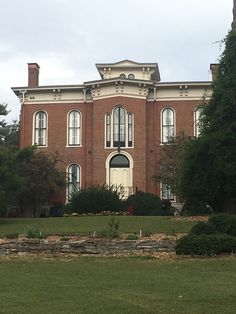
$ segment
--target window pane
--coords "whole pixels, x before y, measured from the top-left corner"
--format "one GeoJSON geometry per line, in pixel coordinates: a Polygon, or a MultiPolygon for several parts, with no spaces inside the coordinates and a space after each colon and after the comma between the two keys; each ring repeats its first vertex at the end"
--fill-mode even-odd
{"type": "Polygon", "coordinates": [[[80,113],[76,110],[72,111],[71,111],[69,115],[68,128],[69,145],[80,145],[80,113]]]}
{"type": "Polygon", "coordinates": [[[42,146],[46,145],[46,126],[47,122],[46,121],[47,117],[45,112],[41,111],[35,115],[35,135],[34,144],[37,145],[42,146]]]}

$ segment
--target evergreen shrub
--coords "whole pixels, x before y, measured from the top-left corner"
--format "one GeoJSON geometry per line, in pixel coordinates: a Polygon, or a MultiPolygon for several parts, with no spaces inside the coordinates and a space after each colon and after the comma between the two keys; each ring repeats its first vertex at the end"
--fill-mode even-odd
{"type": "Polygon", "coordinates": [[[161,199],[157,196],[150,193],[146,193],[141,191],[139,191],[134,195],[132,195],[128,197],[127,201],[127,205],[128,207],[132,206],[134,210],[132,215],[151,216],[156,216],[161,215],[159,216],[166,215],[171,215],[170,211],[163,209],[162,208],[162,204],[161,199]]]}
{"type": "Polygon", "coordinates": [[[124,208],[124,202],[120,198],[118,191],[114,187],[105,185],[101,186],[97,185],[93,185],[85,189],[81,189],[77,191],[72,194],[71,199],[69,203],[70,209],[72,212],[83,213],[87,214],[88,213],[99,213],[103,211],[122,211],[124,208]]]}
{"type": "Polygon", "coordinates": [[[203,255],[212,256],[225,253],[236,253],[236,238],[225,234],[206,234],[198,235],[190,234],[178,240],[175,249],[177,255],[203,255]]]}

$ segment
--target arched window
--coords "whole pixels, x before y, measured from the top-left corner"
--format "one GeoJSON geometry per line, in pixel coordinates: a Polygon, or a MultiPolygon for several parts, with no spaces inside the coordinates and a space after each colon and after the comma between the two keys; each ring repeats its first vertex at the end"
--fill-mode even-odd
{"type": "Polygon", "coordinates": [[[71,195],[80,188],[80,167],[76,164],[71,164],[68,168],[68,189],[67,196],[68,194],[68,199],[70,199],[71,195]]]}
{"type": "Polygon", "coordinates": [[[70,112],[68,116],[68,145],[74,146],[78,146],[81,145],[81,116],[79,111],[75,110],[74,110],[70,112]]]}
{"type": "Polygon", "coordinates": [[[130,79],[134,79],[135,77],[135,75],[131,73],[131,74],[128,75],[129,80],[130,79]]]}
{"type": "Polygon", "coordinates": [[[123,79],[126,78],[126,75],[122,73],[122,75],[121,73],[119,77],[123,79]]]}
{"type": "Polygon", "coordinates": [[[106,147],[110,147],[111,145],[111,116],[112,115],[108,114],[106,116],[106,147]]]}
{"type": "Polygon", "coordinates": [[[194,134],[197,138],[198,137],[201,135],[201,127],[202,129],[201,121],[201,117],[203,108],[201,107],[199,107],[195,109],[194,114],[194,134]]]}
{"type": "Polygon", "coordinates": [[[107,113],[105,116],[105,143],[106,147],[133,147],[133,114],[131,113],[127,113],[125,109],[123,107],[119,106],[113,110],[111,114],[107,113]]]}
{"type": "Polygon", "coordinates": [[[161,138],[162,143],[167,143],[175,134],[174,117],[174,110],[170,108],[165,108],[162,112],[162,140],[161,138]]]}
{"type": "Polygon", "coordinates": [[[35,121],[34,126],[35,124],[34,137],[34,145],[42,146],[46,146],[47,138],[47,116],[45,112],[44,111],[40,111],[35,114],[35,121]]]}
{"type": "Polygon", "coordinates": [[[125,139],[126,135],[125,124],[125,112],[124,108],[120,107],[118,107],[114,109],[113,116],[113,146],[116,147],[125,147],[125,139]]]}
{"type": "Polygon", "coordinates": [[[119,154],[120,155],[115,155],[110,161],[110,168],[129,168],[130,166],[130,164],[128,158],[126,156],[119,154]]]}

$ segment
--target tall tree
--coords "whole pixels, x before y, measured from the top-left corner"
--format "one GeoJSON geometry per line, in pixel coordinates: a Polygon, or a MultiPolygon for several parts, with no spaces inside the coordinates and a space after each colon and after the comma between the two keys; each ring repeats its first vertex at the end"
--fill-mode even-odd
{"type": "Polygon", "coordinates": [[[181,173],[181,191],[183,196],[186,200],[210,205],[213,209],[218,211],[235,210],[236,204],[236,108],[236,32],[233,28],[228,34],[225,40],[225,49],[221,57],[219,65],[217,78],[213,83],[213,92],[212,97],[208,104],[203,111],[203,134],[197,139],[189,144],[185,154],[185,159],[181,173]]]}

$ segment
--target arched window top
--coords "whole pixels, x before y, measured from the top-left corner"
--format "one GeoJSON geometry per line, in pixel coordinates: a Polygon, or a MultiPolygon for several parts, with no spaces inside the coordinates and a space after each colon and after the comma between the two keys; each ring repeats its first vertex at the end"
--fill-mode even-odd
{"type": "Polygon", "coordinates": [[[73,110],[68,113],[68,145],[75,146],[80,146],[81,144],[81,115],[80,111],[76,110],[73,110]]]}
{"type": "Polygon", "coordinates": [[[120,155],[115,155],[110,161],[110,167],[113,168],[129,168],[130,166],[130,164],[128,158],[126,156],[119,154],[120,155]]]}
{"type": "Polygon", "coordinates": [[[126,78],[126,75],[123,73],[118,76],[121,78],[126,78]]]}
{"type": "Polygon", "coordinates": [[[173,125],[174,123],[174,110],[171,108],[164,108],[162,112],[162,121],[163,125],[173,125]]]}
{"type": "Polygon", "coordinates": [[[131,72],[128,76],[129,79],[135,79],[135,75],[132,73],[131,72]]]}
{"type": "Polygon", "coordinates": [[[34,145],[42,146],[46,146],[47,142],[47,115],[45,111],[41,110],[35,113],[34,120],[34,145]]]}

